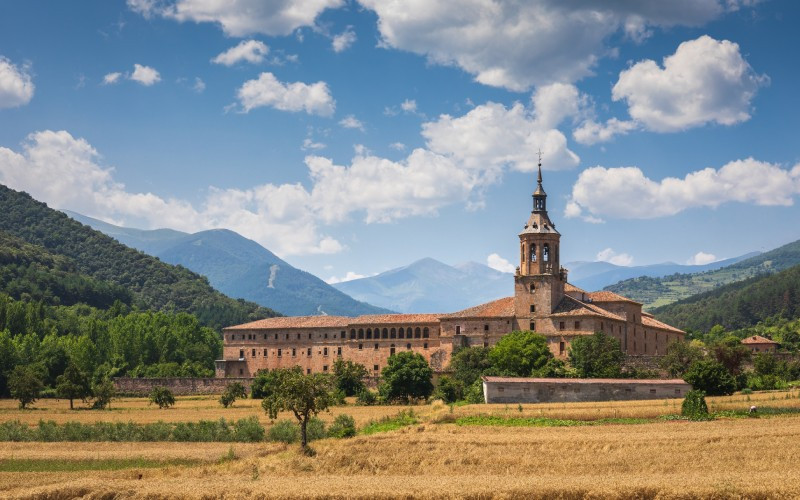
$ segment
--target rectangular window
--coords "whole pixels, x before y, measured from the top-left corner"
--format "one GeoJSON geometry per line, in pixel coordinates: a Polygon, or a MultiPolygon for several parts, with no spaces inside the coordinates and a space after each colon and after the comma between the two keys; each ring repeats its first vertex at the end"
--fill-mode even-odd
{"type": "Polygon", "coordinates": [[[342,356],[342,349],[341,347],[337,347],[337,356],[342,356]]]}
{"type": "Polygon", "coordinates": [[[374,350],[378,350],[379,349],[379,345],[380,344],[376,343],[374,345],[374,350]]]}
{"type": "Polygon", "coordinates": [[[360,350],[363,350],[363,345],[361,342],[358,346],[359,351],[360,350]]]}
{"type": "Polygon", "coordinates": [[[581,329],[580,328],[580,321],[575,321],[574,324],[574,328],[577,330],[581,329]]]}
{"type": "Polygon", "coordinates": [[[277,349],[277,357],[282,357],[282,349],[278,348],[280,349],[277,349]]]}
{"type": "Polygon", "coordinates": [[[490,325],[486,324],[484,326],[484,331],[488,331],[489,330],[489,326],[490,325]]]}
{"type": "Polygon", "coordinates": [[[461,331],[461,327],[462,326],[458,325],[456,327],[456,335],[460,335],[461,331]]]}
{"type": "Polygon", "coordinates": [[[328,356],[328,348],[326,347],[324,348],[323,349],[323,354],[324,356],[328,356]]]}
{"type": "Polygon", "coordinates": [[[298,333],[296,335],[297,340],[300,340],[300,335],[302,334],[298,333]]]}
{"type": "Polygon", "coordinates": [[[306,374],[311,374],[311,369],[309,368],[306,369],[306,374]]]}
{"type": "Polygon", "coordinates": [[[530,307],[530,313],[535,313],[535,305],[531,304],[530,307]]]}
{"type": "Polygon", "coordinates": [[[531,321],[529,325],[531,331],[535,331],[535,322],[533,321],[531,321]]]}
{"type": "Polygon", "coordinates": [[[323,368],[323,372],[327,372],[328,370],[328,365],[324,365],[323,368]]]}
{"type": "Polygon", "coordinates": [[[267,340],[267,336],[266,332],[263,336],[263,339],[266,340],[267,340]]]}
{"type": "Polygon", "coordinates": [[[278,333],[274,334],[274,339],[277,340],[278,340],[278,334],[276,334],[278,333]]]}
{"type": "Polygon", "coordinates": [[[292,348],[292,357],[295,357],[296,355],[296,348],[292,348]]]}
{"type": "Polygon", "coordinates": [[[242,349],[239,354],[239,359],[244,359],[245,355],[244,357],[244,350],[242,349]]]}
{"type": "Polygon", "coordinates": [[[652,394],[656,394],[656,389],[650,389],[650,393],[652,394]]]}
{"type": "Polygon", "coordinates": [[[324,336],[325,339],[328,339],[328,333],[325,333],[324,336]]]}
{"type": "Polygon", "coordinates": [[[500,386],[498,387],[497,388],[498,392],[504,392],[504,387],[500,386]]]}
{"type": "Polygon", "coordinates": [[[603,331],[604,329],[604,324],[601,320],[600,325],[600,330],[603,331]]]}
{"type": "Polygon", "coordinates": [[[563,355],[565,351],[565,342],[561,341],[560,343],[559,341],[559,353],[563,355]]]}
{"type": "Polygon", "coordinates": [[[312,356],[312,348],[308,347],[310,348],[307,348],[307,356],[310,357],[312,356]]]}
{"type": "Polygon", "coordinates": [[[428,344],[427,342],[423,344],[423,348],[426,349],[428,349],[428,344]]]}
{"type": "Polygon", "coordinates": [[[252,349],[251,356],[252,357],[256,357],[256,349],[252,349]]]}
{"type": "Polygon", "coordinates": [[[565,322],[561,321],[560,323],[559,321],[559,328],[560,330],[564,330],[565,328],[565,322]]]}
{"type": "Polygon", "coordinates": [[[263,351],[263,356],[266,357],[268,356],[268,349],[265,348],[263,351]]]}
{"type": "Polygon", "coordinates": [[[376,371],[380,370],[379,369],[379,364],[378,366],[377,364],[373,366],[373,370],[376,371]]]}

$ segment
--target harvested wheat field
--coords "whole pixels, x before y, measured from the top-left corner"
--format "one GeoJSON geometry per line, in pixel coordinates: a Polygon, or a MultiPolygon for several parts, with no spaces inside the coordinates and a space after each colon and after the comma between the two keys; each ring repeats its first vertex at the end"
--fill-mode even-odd
{"type": "MultiPolygon", "coordinates": [[[[594,497],[643,498],[800,498],[800,414],[752,418],[723,418],[709,422],[659,421],[629,425],[606,425],[571,427],[518,427],[453,424],[458,418],[485,415],[509,418],[541,417],[583,420],[606,418],[650,418],[676,412],[680,400],[509,406],[503,405],[475,405],[451,408],[440,403],[414,407],[420,423],[392,431],[339,440],[327,439],[313,442],[315,457],[302,456],[297,445],[224,443],[6,443],[0,444],[0,498],[365,498],[417,497],[422,498],[573,498],[594,497]]],[[[175,409],[160,411],[139,400],[121,400],[115,420],[149,422],[174,411],[177,421],[231,417],[230,410],[215,408],[213,398],[179,400],[175,409]]],[[[755,404],[765,407],[800,407],[797,390],[708,399],[714,410],[741,410],[755,404]]],[[[401,407],[346,407],[326,415],[326,420],[339,413],[355,414],[359,423],[397,413],[401,407]]],[[[78,413],[83,418],[106,419],[108,412],[71,411],[42,400],[39,412],[63,416],[65,422],[78,413]]],[[[237,402],[236,419],[256,414],[256,401],[237,402]]],[[[4,401],[0,420],[19,418],[19,413],[4,401]]]]}

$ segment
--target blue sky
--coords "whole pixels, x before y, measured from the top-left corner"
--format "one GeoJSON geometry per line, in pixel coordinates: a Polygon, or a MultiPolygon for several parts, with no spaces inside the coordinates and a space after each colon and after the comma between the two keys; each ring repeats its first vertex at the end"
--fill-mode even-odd
{"type": "Polygon", "coordinates": [[[771,248],[800,238],[800,179],[798,67],[800,4],[789,1],[718,0],[611,2],[541,0],[537,2],[378,0],[150,0],[63,2],[31,0],[0,5],[0,181],[50,204],[127,226],[195,231],[223,226],[252,238],[292,263],[325,279],[373,274],[429,256],[451,264],[475,260],[508,270],[517,256],[518,234],[531,208],[536,151],[542,149],[550,212],[563,236],[563,261],[607,259],[620,264],[705,262],[771,248]]]}

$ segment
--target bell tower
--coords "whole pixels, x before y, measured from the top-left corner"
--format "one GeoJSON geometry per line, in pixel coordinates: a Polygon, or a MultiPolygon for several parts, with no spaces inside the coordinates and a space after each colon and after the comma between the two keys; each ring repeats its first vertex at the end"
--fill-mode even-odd
{"type": "Polygon", "coordinates": [[[545,326],[543,322],[537,323],[537,319],[550,315],[558,305],[563,297],[566,272],[560,266],[560,235],[549,218],[546,205],[547,197],[542,185],[541,156],[540,152],[538,168],[537,186],[533,194],[533,209],[528,220],[519,236],[520,244],[520,263],[515,275],[515,315],[517,322],[516,329],[542,331],[545,326]]]}

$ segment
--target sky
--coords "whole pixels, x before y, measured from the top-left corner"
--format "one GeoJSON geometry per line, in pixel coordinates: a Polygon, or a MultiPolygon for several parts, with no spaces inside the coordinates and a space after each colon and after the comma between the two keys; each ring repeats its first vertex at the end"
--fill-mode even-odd
{"type": "Polygon", "coordinates": [[[429,256],[451,265],[474,260],[508,272],[517,266],[518,236],[531,210],[539,150],[550,215],[562,235],[562,262],[603,260],[624,266],[670,262],[699,264],[773,248],[800,238],[800,68],[798,64],[800,3],[788,0],[610,0],[460,0],[88,0],[80,3],[32,0],[0,3],[0,182],[49,204],[125,226],[196,231],[226,227],[256,241],[292,264],[331,282],[371,275],[429,256]]]}

